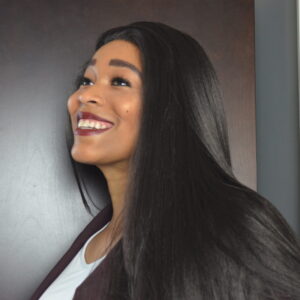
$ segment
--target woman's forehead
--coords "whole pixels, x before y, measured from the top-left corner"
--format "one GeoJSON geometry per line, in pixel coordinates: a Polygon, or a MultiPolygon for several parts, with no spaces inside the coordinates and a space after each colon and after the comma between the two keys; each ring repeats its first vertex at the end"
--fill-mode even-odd
{"type": "Polygon", "coordinates": [[[142,69],[139,50],[136,46],[131,43],[124,41],[117,40],[108,43],[103,46],[97,50],[90,60],[85,64],[85,70],[92,69],[98,69],[100,70],[104,68],[112,66],[117,67],[126,68],[136,74],[142,79],[142,69]]]}
{"type": "Polygon", "coordinates": [[[140,51],[138,47],[132,43],[127,41],[121,40],[114,40],[104,45],[97,50],[94,54],[91,60],[92,65],[93,64],[94,66],[96,62],[100,61],[109,61],[112,59],[117,59],[126,61],[134,65],[140,70],[141,70],[141,66],[140,51]]]}

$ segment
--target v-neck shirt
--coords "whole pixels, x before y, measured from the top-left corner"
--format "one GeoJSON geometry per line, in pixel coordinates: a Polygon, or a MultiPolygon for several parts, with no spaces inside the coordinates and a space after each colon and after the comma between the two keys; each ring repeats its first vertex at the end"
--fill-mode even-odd
{"type": "Polygon", "coordinates": [[[99,233],[106,228],[110,221],[88,239],[84,245],[72,260],[67,266],[45,291],[39,299],[40,300],[72,300],[76,289],[89,275],[104,259],[107,256],[105,255],[95,261],[91,263],[87,263],[85,259],[85,252],[88,245],[91,240],[99,233]]]}

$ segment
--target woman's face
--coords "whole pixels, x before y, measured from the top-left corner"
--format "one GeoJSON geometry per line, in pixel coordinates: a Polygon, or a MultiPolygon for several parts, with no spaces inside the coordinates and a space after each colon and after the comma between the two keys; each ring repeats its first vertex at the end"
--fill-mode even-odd
{"type": "Polygon", "coordinates": [[[74,143],[71,152],[73,159],[79,162],[95,165],[99,167],[111,164],[117,164],[121,166],[124,162],[127,163],[134,150],[138,134],[140,119],[142,88],[142,82],[141,75],[142,69],[139,49],[131,43],[123,40],[114,40],[101,47],[93,56],[87,68],[81,81],[81,86],[69,97],[67,106],[71,119],[74,136],[74,143]],[[99,122],[93,119],[98,117],[102,118],[112,123],[99,122]],[[112,128],[99,130],[100,125],[110,125],[112,128]],[[78,121],[78,116],[83,119],[79,124],[78,121]],[[88,126],[93,126],[93,129],[84,129],[88,126]],[[89,123],[83,120],[90,120],[89,123]],[[78,128],[78,124],[82,128],[78,128]]]}

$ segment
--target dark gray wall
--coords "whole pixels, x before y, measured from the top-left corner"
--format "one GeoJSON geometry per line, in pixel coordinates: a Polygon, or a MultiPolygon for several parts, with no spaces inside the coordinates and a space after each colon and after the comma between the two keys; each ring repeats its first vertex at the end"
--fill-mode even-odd
{"type": "Polygon", "coordinates": [[[295,231],[299,232],[300,199],[299,186],[300,181],[299,172],[299,111],[297,65],[297,25],[296,0],[255,0],[255,7],[256,78],[257,154],[257,191],[273,202],[286,218],[295,231]]]}

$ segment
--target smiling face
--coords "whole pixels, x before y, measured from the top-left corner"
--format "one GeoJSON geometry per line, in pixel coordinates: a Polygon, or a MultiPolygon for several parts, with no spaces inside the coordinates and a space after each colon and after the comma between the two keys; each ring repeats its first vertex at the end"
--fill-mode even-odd
{"type": "MultiPolygon", "coordinates": [[[[121,167],[126,166],[135,148],[140,122],[140,116],[142,101],[142,82],[141,75],[142,69],[139,49],[132,43],[122,40],[115,40],[102,46],[93,56],[82,78],[80,88],[69,97],[67,106],[71,119],[74,136],[74,142],[71,153],[74,160],[83,163],[96,165],[100,168],[109,165],[116,164],[121,167]],[[109,130],[102,130],[78,129],[78,113],[84,119],[91,119],[94,117],[98,117],[108,120],[114,124],[109,130]],[[85,112],[93,115],[85,114],[85,112]]],[[[93,125],[99,127],[101,123],[96,123],[93,125]]],[[[82,124],[87,126],[87,122],[82,124]]]]}

